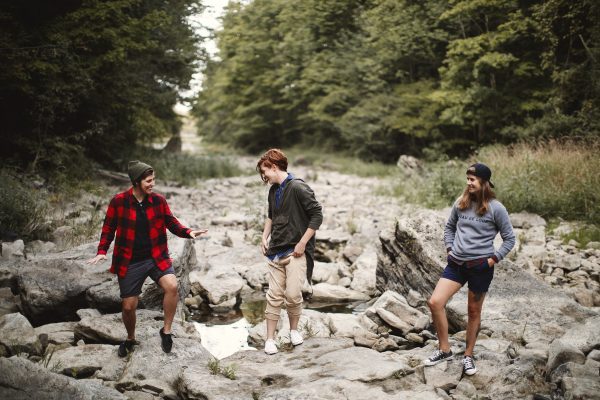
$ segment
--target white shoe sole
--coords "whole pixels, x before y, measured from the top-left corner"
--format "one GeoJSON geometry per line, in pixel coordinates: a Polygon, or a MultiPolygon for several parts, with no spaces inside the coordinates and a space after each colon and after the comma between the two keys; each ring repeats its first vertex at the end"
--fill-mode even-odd
{"type": "Polygon", "coordinates": [[[453,357],[454,356],[449,356],[451,357],[446,358],[433,362],[432,362],[428,360],[424,360],[423,363],[424,366],[433,366],[438,364],[444,361],[448,361],[452,359],[453,357]]]}
{"type": "Polygon", "coordinates": [[[465,369],[464,373],[469,376],[471,376],[475,374],[476,374],[477,370],[475,369],[473,369],[468,371],[466,370],[465,369]]]}

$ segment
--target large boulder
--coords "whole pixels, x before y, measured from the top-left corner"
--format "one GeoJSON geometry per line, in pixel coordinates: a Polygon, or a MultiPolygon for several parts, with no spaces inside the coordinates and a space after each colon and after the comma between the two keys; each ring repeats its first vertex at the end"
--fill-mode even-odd
{"type": "MultiPolygon", "coordinates": [[[[110,259],[97,265],[86,264],[86,260],[97,251],[94,243],[89,243],[64,252],[48,254],[22,263],[18,269],[18,285],[24,314],[36,325],[77,319],[75,313],[79,309],[89,307],[97,308],[105,312],[117,312],[121,307],[121,300],[116,276],[108,272],[110,259]]],[[[193,240],[182,240],[171,235],[170,245],[173,264],[178,280],[180,298],[183,299],[189,293],[190,285],[188,276],[191,269],[197,263],[193,240]]],[[[148,278],[143,288],[139,307],[162,310],[162,289],[148,278]]]]}
{"type": "Polygon", "coordinates": [[[14,295],[11,289],[6,287],[0,287],[0,316],[4,315],[18,312],[20,309],[20,298],[14,295]]]}
{"type": "Polygon", "coordinates": [[[4,242],[0,241],[0,260],[24,259],[25,255],[25,245],[23,240],[20,239],[13,242],[4,242]]]}
{"type": "Polygon", "coordinates": [[[350,287],[353,290],[367,294],[369,296],[375,295],[376,291],[376,272],[378,259],[376,251],[374,246],[367,246],[361,255],[356,260],[352,267],[352,273],[353,275],[350,287]]]}
{"type": "Polygon", "coordinates": [[[549,346],[549,355],[546,367],[548,374],[552,372],[557,367],[568,362],[572,362],[580,364],[584,363],[586,359],[585,355],[576,347],[571,343],[559,339],[555,339],[549,346]]]}
{"type": "Polygon", "coordinates": [[[79,379],[91,377],[96,377],[104,380],[115,381],[121,376],[126,365],[126,359],[117,356],[117,345],[97,344],[88,344],[79,346],[59,348],[51,352],[52,356],[48,362],[48,367],[55,372],[68,376],[75,377],[79,379]]]}
{"type": "Polygon", "coordinates": [[[246,281],[249,286],[255,290],[259,291],[267,287],[268,287],[268,267],[266,262],[260,262],[252,265],[243,271],[242,276],[246,281]]]}
{"type": "Polygon", "coordinates": [[[9,288],[15,293],[17,293],[18,283],[18,269],[22,262],[23,261],[13,261],[9,262],[0,262],[0,288],[9,288]]]}
{"type": "Polygon", "coordinates": [[[218,305],[234,299],[233,305],[235,305],[245,282],[235,271],[225,271],[221,272],[214,270],[209,272],[193,271],[190,274],[191,289],[193,295],[200,295],[214,305],[218,305]]]}
{"type": "Polygon", "coordinates": [[[0,317],[0,354],[11,355],[22,353],[35,354],[41,354],[42,350],[42,345],[33,327],[25,317],[19,313],[15,313],[5,315],[0,317]]]}
{"type": "Polygon", "coordinates": [[[207,365],[210,355],[201,344],[199,340],[179,337],[175,338],[172,352],[167,354],[160,349],[160,336],[156,335],[140,341],[140,343],[130,355],[125,370],[116,383],[116,388],[123,391],[145,391],[161,397],[172,398],[177,398],[176,388],[180,374],[192,365],[207,365]]]}
{"type": "Polygon", "coordinates": [[[39,338],[41,334],[42,335],[46,335],[46,339],[47,343],[56,345],[67,344],[71,345],[75,343],[75,339],[74,332],[77,322],[71,321],[69,322],[55,323],[43,325],[35,328],[35,333],[39,338]]]}
{"type": "Polygon", "coordinates": [[[340,278],[339,274],[340,266],[336,263],[328,263],[317,261],[315,263],[312,278],[312,283],[327,283],[335,285],[339,282],[340,278]]]}
{"type": "Polygon", "coordinates": [[[446,218],[442,213],[423,210],[414,211],[410,216],[401,217],[396,223],[394,229],[384,230],[380,235],[380,244],[378,248],[378,261],[376,273],[376,288],[382,293],[389,289],[395,291],[406,297],[412,288],[427,298],[432,293],[445,265],[445,250],[443,240],[443,228],[446,222],[446,218]]]}
{"type": "MultiPolygon", "coordinates": [[[[126,338],[126,331],[122,321],[122,317],[120,313],[115,314],[97,315],[84,316],[75,326],[74,331],[74,335],[77,340],[82,339],[87,343],[118,344],[126,338]]],[[[163,325],[163,312],[142,309],[137,311],[136,338],[140,340],[157,337],[159,330],[163,325]]],[[[193,324],[185,321],[182,317],[182,313],[181,308],[179,308],[172,325],[173,331],[176,337],[181,338],[187,338],[200,341],[200,337],[193,324]]],[[[177,347],[177,340],[174,346],[177,347]]]]}
{"type": "Polygon", "coordinates": [[[411,332],[421,332],[429,323],[429,316],[417,309],[409,305],[406,299],[401,295],[396,292],[390,291],[386,291],[383,295],[379,297],[375,303],[366,310],[365,314],[370,318],[376,322],[384,322],[394,330],[400,331],[404,336],[411,332]]]}
{"type": "Polygon", "coordinates": [[[74,260],[55,258],[37,258],[31,261],[23,262],[18,271],[18,284],[23,312],[36,325],[53,322],[57,322],[76,319],[75,310],[87,307],[86,291],[90,288],[111,279],[111,274],[106,271],[106,266],[84,264],[84,260],[74,260]]]}
{"type": "MultiPolygon", "coordinates": [[[[208,239],[195,243],[196,252],[199,262],[195,269],[189,274],[190,288],[193,295],[199,295],[207,301],[209,305],[216,306],[221,312],[232,308],[240,302],[240,294],[246,283],[241,276],[248,272],[248,267],[265,261],[257,246],[241,245],[235,248],[224,246],[217,239],[208,239]]],[[[257,286],[263,284],[260,277],[251,277],[251,281],[257,286]]]]}
{"type": "Polygon", "coordinates": [[[539,215],[525,212],[519,213],[510,213],[510,220],[514,228],[519,228],[528,229],[534,227],[545,227],[547,224],[545,220],[539,215]]]}
{"type": "Polygon", "coordinates": [[[343,286],[334,285],[327,283],[320,283],[312,286],[313,290],[312,298],[316,300],[348,301],[366,301],[370,298],[367,294],[343,287],[343,286]]]}
{"type": "Polygon", "coordinates": [[[339,339],[311,338],[306,340],[300,348],[283,350],[275,356],[269,356],[261,352],[243,351],[221,360],[219,365],[224,368],[235,366],[235,380],[229,379],[222,374],[212,375],[207,365],[197,364],[181,371],[177,387],[179,396],[185,398],[222,399],[246,399],[250,398],[273,399],[331,399],[342,398],[356,400],[368,398],[387,400],[404,398],[421,399],[440,399],[433,388],[420,387],[416,390],[406,391],[392,384],[400,377],[414,374],[414,368],[409,365],[406,359],[392,352],[381,353],[365,348],[354,347],[351,340],[339,339]]]}
{"type": "Polygon", "coordinates": [[[49,371],[41,365],[18,357],[0,358],[0,399],[21,400],[44,399],[51,400],[79,400],[86,399],[127,400],[125,396],[116,390],[106,386],[99,382],[91,380],[79,380],[49,371]]]}

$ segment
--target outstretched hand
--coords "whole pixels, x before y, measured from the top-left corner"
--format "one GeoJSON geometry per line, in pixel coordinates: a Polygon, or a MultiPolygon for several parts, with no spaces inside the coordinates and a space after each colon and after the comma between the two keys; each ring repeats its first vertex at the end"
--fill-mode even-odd
{"type": "Polygon", "coordinates": [[[87,264],[97,264],[98,262],[102,262],[107,259],[106,255],[104,254],[99,254],[94,257],[88,260],[87,259],[87,264]]]}
{"type": "Polygon", "coordinates": [[[207,233],[209,231],[206,229],[200,229],[198,230],[192,230],[189,234],[192,239],[195,239],[203,234],[207,233]]]}

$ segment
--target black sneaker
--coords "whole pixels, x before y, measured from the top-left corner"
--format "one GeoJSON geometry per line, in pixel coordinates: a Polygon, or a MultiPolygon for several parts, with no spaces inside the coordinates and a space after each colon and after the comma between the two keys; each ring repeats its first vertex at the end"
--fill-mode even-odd
{"type": "Polygon", "coordinates": [[[477,370],[475,366],[473,358],[470,356],[465,356],[463,359],[463,373],[470,376],[473,375],[477,372],[477,370]]]}
{"type": "Polygon", "coordinates": [[[118,352],[118,356],[121,357],[125,357],[130,353],[134,351],[135,340],[125,340],[119,345],[118,352]]]}
{"type": "Polygon", "coordinates": [[[166,334],[163,332],[163,328],[161,328],[159,332],[160,333],[162,350],[166,353],[170,353],[172,348],[173,341],[172,336],[172,334],[166,334]]]}
{"type": "Polygon", "coordinates": [[[423,362],[425,366],[432,366],[437,364],[445,360],[448,360],[452,358],[453,354],[451,350],[448,352],[444,352],[440,350],[436,350],[431,357],[430,357],[423,362]]]}

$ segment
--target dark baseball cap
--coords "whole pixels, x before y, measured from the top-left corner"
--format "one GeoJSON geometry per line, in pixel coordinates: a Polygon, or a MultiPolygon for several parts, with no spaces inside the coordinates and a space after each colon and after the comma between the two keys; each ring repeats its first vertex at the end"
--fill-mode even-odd
{"type": "Polygon", "coordinates": [[[491,180],[492,172],[490,168],[484,164],[480,163],[475,163],[468,168],[466,173],[473,175],[482,179],[489,182],[490,186],[494,189],[494,185],[491,180]]]}

